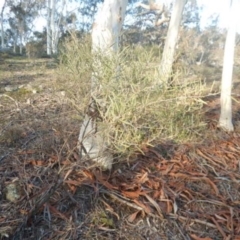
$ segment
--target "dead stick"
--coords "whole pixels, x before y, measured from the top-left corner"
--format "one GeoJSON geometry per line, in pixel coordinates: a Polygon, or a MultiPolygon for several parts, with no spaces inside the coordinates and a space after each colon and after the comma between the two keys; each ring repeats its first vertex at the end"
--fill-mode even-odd
{"type": "MultiPolygon", "coordinates": [[[[140,211],[144,211],[145,210],[141,207],[135,204],[121,198],[116,195],[111,193],[107,191],[103,191],[104,193],[115,200],[120,202],[130,207],[140,211]]],[[[216,226],[214,224],[208,223],[208,222],[197,219],[189,219],[185,217],[170,213],[165,216],[174,219],[178,219],[182,220],[187,221],[189,220],[194,222],[197,223],[208,226],[208,227],[215,228],[216,230],[216,226]]],[[[159,215],[151,213],[146,213],[150,216],[155,217],[162,219],[159,215]]]]}
{"type": "Polygon", "coordinates": [[[30,211],[23,222],[17,229],[14,234],[13,239],[17,239],[17,235],[21,232],[22,228],[25,226],[28,221],[33,215],[37,213],[37,212],[50,198],[62,184],[63,182],[63,180],[57,180],[47,191],[39,201],[37,201],[35,205],[30,211]]]}
{"type": "Polygon", "coordinates": [[[185,217],[174,214],[170,214],[172,213],[168,214],[169,217],[175,219],[181,219],[179,220],[189,221],[189,220],[194,222],[197,223],[208,226],[209,227],[217,229],[215,228],[218,228],[214,225],[210,223],[197,219],[191,219],[191,218],[189,219],[185,217]]]}

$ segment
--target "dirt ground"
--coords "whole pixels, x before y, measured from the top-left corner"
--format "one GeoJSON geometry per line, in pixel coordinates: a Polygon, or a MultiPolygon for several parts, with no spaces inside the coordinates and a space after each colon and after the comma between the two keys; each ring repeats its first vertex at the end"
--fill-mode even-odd
{"type": "Polygon", "coordinates": [[[76,147],[80,121],[77,111],[71,107],[65,97],[65,92],[55,87],[54,62],[50,59],[39,60],[35,62],[22,59],[3,58],[0,67],[0,143],[0,239],[30,240],[65,239],[97,239],[160,240],[164,239],[175,240],[240,240],[240,121],[240,98],[237,87],[234,88],[233,114],[235,130],[231,135],[217,128],[220,109],[218,93],[202,99],[207,103],[202,110],[208,129],[201,142],[178,145],[171,142],[161,142],[152,148],[145,147],[144,154],[135,154],[128,163],[115,165],[111,172],[102,172],[98,169],[88,169],[82,163],[76,147]]]}

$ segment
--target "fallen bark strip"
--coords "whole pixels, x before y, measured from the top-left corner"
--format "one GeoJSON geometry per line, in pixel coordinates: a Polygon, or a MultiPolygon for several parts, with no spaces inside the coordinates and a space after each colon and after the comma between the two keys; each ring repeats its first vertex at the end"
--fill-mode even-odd
{"type": "MultiPolygon", "coordinates": [[[[122,196],[120,197],[115,194],[112,193],[105,190],[101,190],[101,192],[107,195],[113,199],[132,208],[140,211],[144,211],[144,208],[141,207],[131,202],[126,199],[122,198],[122,196]]],[[[217,228],[215,225],[208,222],[197,219],[190,219],[182,216],[176,215],[178,214],[174,214],[168,213],[170,214],[165,214],[166,218],[169,217],[172,219],[180,220],[189,221],[189,220],[199,224],[207,226],[212,228],[217,229],[217,228]]],[[[157,214],[151,213],[147,213],[148,215],[152,217],[156,217],[162,220],[164,219],[164,217],[157,214]]]]}
{"type": "Polygon", "coordinates": [[[176,214],[166,214],[165,217],[161,213],[159,216],[159,210],[158,212],[157,210],[158,214],[155,214],[150,212],[146,212],[144,208],[131,202],[132,201],[116,193],[110,192],[106,190],[102,189],[101,192],[105,194],[114,200],[119,202],[129,207],[139,211],[143,211],[145,213],[149,216],[160,219],[162,221],[163,221],[168,218],[174,220],[174,224],[178,227],[177,228],[184,240],[190,240],[190,236],[185,233],[184,234],[182,230],[180,227],[177,223],[177,220],[188,222],[190,221],[196,223],[207,226],[208,227],[219,230],[218,226],[215,225],[208,222],[197,219],[190,219],[186,217],[180,216],[176,214]]]}

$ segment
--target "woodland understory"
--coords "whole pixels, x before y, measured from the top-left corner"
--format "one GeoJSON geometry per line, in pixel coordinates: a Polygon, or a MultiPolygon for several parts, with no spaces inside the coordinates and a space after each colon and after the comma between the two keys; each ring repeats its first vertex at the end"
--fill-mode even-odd
{"type": "MultiPolygon", "coordinates": [[[[87,166],[82,162],[76,147],[80,122],[79,113],[73,105],[65,91],[58,83],[57,62],[52,59],[38,59],[34,60],[1,54],[0,103],[0,210],[0,239],[7,239],[142,239],[168,239],[173,240],[188,239],[201,240],[240,239],[240,176],[239,172],[240,138],[239,118],[240,114],[238,73],[236,68],[233,95],[233,119],[235,131],[229,134],[219,129],[217,125],[220,111],[218,83],[213,87],[212,82],[206,84],[208,91],[201,99],[203,103],[200,114],[206,126],[198,138],[193,141],[178,142],[173,139],[158,141],[152,147],[142,144],[140,152],[134,152],[123,161],[116,163],[111,171],[102,171],[97,168],[87,166]]],[[[209,79],[220,76],[216,66],[199,66],[202,75],[209,79]]]]}

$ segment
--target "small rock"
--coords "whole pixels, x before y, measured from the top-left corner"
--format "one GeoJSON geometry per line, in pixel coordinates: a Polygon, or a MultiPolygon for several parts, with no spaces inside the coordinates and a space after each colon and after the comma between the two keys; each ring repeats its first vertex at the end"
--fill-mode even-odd
{"type": "Polygon", "coordinates": [[[18,88],[18,86],[14,86],[8,85],[6,87],[5,85],[5,89],[4,87],[5,91],[9,92],[14,91],[16,91],[18,88]]]}
{"type": "Polygon", "coordinates": [[[20,188],[17,182],[13,183],[11,183],[6,186],[6,199],[10,201],[11,202],[15,202],[21,197],[20,192],[20,188]]]}

